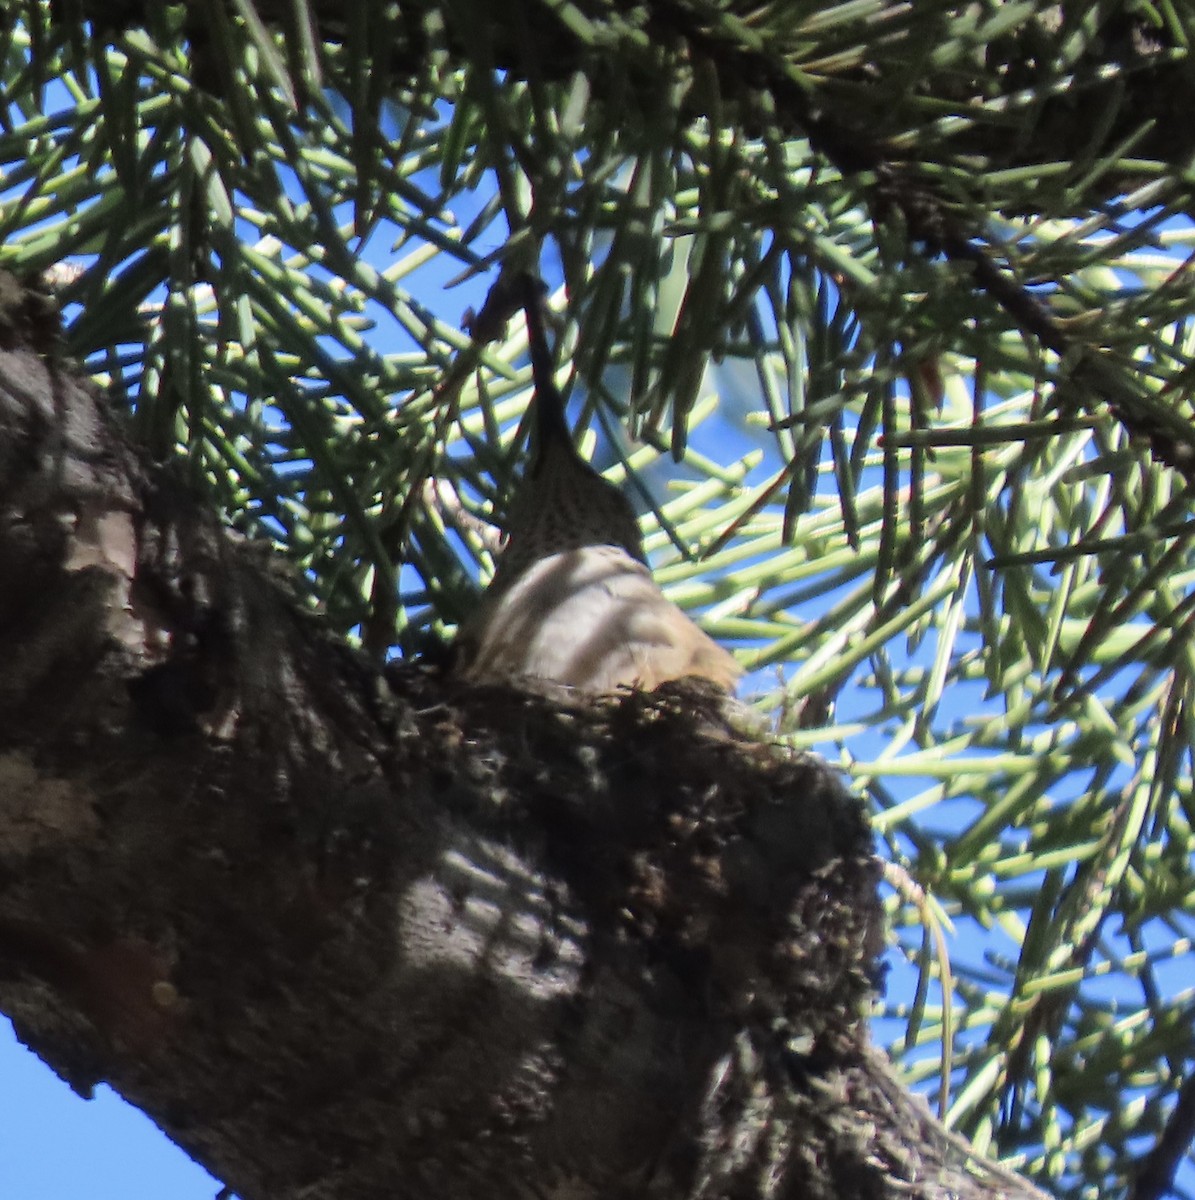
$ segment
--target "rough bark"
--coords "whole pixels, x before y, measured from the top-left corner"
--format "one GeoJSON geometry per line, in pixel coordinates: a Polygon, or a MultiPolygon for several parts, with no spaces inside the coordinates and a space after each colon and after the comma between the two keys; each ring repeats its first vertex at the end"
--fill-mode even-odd
{"type": "Polygon", "coordinates": [[[245,1200],[504,1197],[965,1197],[1033,1195],[1029,1185],[978,1163],[896,1084],[867,1042],[865,1020],[879,942],[875,868],[863,814],[826,767],[738,733],[712,696],[683,688],[589,704],[512,688],[464,688],[414,666],[381,677],[322,630],[260,549],[233,540],[195,498],[140,460],[102,399],[51,355],[47,319],[30,297],[10,293],[0,324],[0,1006],[30,1046],[82,1093],[106,1080],[245,1200]]]}

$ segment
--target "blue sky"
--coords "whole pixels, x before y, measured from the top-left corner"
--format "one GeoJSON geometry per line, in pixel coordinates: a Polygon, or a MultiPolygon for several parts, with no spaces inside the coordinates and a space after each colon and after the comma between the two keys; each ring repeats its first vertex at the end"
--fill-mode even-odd
{"type": "MultiPolygon", "coordinates": [[[[221,1185],[164,1138],[149,1120],[103,1087],[91,1102],[78,1097],[17,1043],[6,1023],[0,1026],[0,1197],[4,1200],[106,1200],[110,1197],[126,1200],[209,1200],[221,1185]]],[[[437,315],[455,324],[467,307],[478,307],[490,278],[484,277],[446,292],[443,276],[457,270],[439,259],[421,277],[421,297],[437,315]]],[[[977,930],[962,929],[954,948],[977,961],[997,943],[995,938],[985,941],[977,930]]],[[[909,995],[911,975],[896,954],[891,955],[890,996],[909,995]]],[[[862,688],[840,697],[840,715],[875,707],[862,688]]],[[[742,442],[742,434],[715,420],[702,432],[704,437],[742,442]]],[[[380,267],[388,263],[389,246],[384,237],[374,238],[370,260],[380,267]]],[[[885,743],[874,735],[852,747],[859,758],[878,753],[885,743]]],[[[911,794],[924,782],[913,780],[892,787],[902,794],[911,794]]],[[[960,818],[943,804],[934,817],[947,823],[960,818]]],[[[818,609],[812,606],[803,616],[816,617],[818,609]]],[[[822,597],[819,603],[829,604],[834,597],[822,597]]]]}
{"type": "Polygon", "coordinates": [[[17,1040],[8,1020],[0,1022],[0,1196],[12,1200],[213,1200],[221,1185],[162,1134],[148,1118],[103,1085],[91,1101],[78,1096],[17,1040]]]}

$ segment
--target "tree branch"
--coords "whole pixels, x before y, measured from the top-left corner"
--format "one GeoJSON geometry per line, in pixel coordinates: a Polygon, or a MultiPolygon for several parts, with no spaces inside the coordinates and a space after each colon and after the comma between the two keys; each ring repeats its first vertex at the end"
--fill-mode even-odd
{"type": "Polygon", "coordinates": [[[862,812],[825,767],[740,735],[708,693],[682,689],[588,704],[511,688],[462,689],[419,667],[397,666],[385,681],[306,614],[262,551],[234,540],[164,471],[147,468],[121,437],[116,415],[67,369],[30,347],[54,340],[38,305],[12,295],[0,321],[0,884],[0,1003],[23,1039],[82,1093],[106,1080],[246,1200],[555,1195],[586,1196],[1032,1196],[1030,1186],[974,1160],[899,1086],[867,1043],[865,1018],[879,942],[875,865],[862,812]]]}
{"type": "MultiPolygon", "coordinates": [[[[973,118],[928,152],[931,162],[958,155],[978,156],[996,171],[1072,161],[1081,148],[1088,174],[1108,147],[1131,147],[1133,161],[1184,162],[1195,152],[1195,133],[1172,115],[1195,107],[1195,83],[1184,48],[1151,13],[1111,9],[1095,16],[1082,53],[1074,57],[1076,29],[1068,25],[1064,6],[1045,4],[989,41],[972,43],[977,31],[965,20],[958,24],[966,43],[936,64],[927,52],[955,32],[939,8],[921,14],[900,3],[882,8],[846,34],[821,30],[822,39],[798,27],[785,37],[792,23],[782,12],[773,25],[767,5],[716,6],[702,0],[651,0],[632,6],[610,0],[577,0],[572,7],[589,23],[563,21],[553,5],[509,0],[447,4],[440,0],[402,0],[394,24],[386,26],[395,78],[419,79],[426,70],[433,28],[457,62],[470,61],[471,50],[484,43],[494,67],[516,78],[566,80],[579,70],[590,76],[595,96],[605,92],[610,63],[618,62],[643,97],[643,116],[650,120],[661,92],[680,93],[691,117],[706,115],[706,98],[691,69],[694,52],[707,58],[717,72],[719,102],[729,120],[748,126],[760,120],[759,93],[785,93],[797,79],[817,85],[819,110],[833,110],[838,123],[861,146],[878,146],[887,137],[926,129],[924,98],[973,118]],[[819,62],[821,45],[832,60],[843,37],[854,52],[826,67],[819,62]],[[661,81],[662,53],[673,78],[661,81]],[[792,63],[813,65],[804,75],[792,63]],[[923,66],[911,77],[910,60],[923,66]]],[[[110,33],[155,23],[155,6],[128,0],[116,12],[107,0],[78,0],[63,12],[110,33]]],[[[333,45],[352,44],[353,36],[344,5],[330,0],[311,0],[312,40],[333,45]]],[[[1082,196],[1120,197],[1142,183],[1142,176],[1108,166],[1086,181],[1082,196]]],[[[292,50],[299,45],[292,5],[275,0],[256,0],[254,7],[269,28],[284,31],[292,50]]],[[[775,118],[792,134],[808,132],[806,106],[778,96],[775,118]]],[[[210,19],[199,6],[188,30],[199,59],[209,52],[210,19]]],[[[924,136],[917,157],[928,156],[924,136]]]]}

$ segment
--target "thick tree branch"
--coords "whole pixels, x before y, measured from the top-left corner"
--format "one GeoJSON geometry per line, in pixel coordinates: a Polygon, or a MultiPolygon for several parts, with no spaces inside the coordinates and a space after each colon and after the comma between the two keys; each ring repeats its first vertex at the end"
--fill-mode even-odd
{"type": "Polygon", "coordinates": [[[18,295],[0,324],[0,944],[0,1004],[23,1038],[82,1093],[107,1080],[246,1200],[491,1196],[850,1197],[1031,1196],[1029,1185],[977,1162],[893,1081],[867,1042],[864,1021],[879,940],[875,866],[862,813],[824,766],[757,743],[727,724],[715,699],[686,689],[589,705],[511,688],[465,689],[408,666],[384,680],[307,616],[260,551],[234,541],[163,471],[144,468],[103,403],[70,372],[30,347],[46,329],[40,310],[18,295]]]}

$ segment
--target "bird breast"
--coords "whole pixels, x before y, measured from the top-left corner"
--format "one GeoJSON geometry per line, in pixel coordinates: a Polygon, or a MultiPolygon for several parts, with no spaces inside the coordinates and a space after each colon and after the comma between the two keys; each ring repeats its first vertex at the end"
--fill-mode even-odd
{"type": "Polygon", "coordinates": [[[473,681],[492,681],[529,676],[596,693],[611,692],[622,686],[651,690],[665,682],[691,675],[704,678],[732,691],[741,670],[733,658],[662,594],[646,566],[617,545],[590,545],[540,557],[503,589],[485,595],[477,612],[460,632],[457,673],[473,681]]]}

